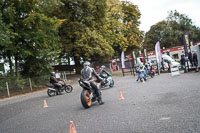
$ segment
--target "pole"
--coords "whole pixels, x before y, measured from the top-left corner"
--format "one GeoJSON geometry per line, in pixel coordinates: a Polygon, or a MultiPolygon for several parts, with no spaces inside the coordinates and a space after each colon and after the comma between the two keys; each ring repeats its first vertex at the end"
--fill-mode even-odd
{"type": "Polygon", "coordinates": [[[8,82],[6,82],[7,90],[8,96],[10,97],[9,87],[8,86],[8,82]]]}
{"type": "Polygon", "coordinates": [[[64,72],[65,81],[67,81],[66,74],[68,74],[64,72]]]}
{"type": "Polygon", "coordinates": [[[30,78],[29,77],[29,81],[31,92],[32,90],[32,83],[30,78]]]}

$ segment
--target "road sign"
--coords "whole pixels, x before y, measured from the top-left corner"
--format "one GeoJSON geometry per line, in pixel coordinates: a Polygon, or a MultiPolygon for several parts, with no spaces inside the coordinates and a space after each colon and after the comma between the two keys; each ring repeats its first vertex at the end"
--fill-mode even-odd
{"type": "Polygon", "coordinates": [[[178,66],[171,66],[171,76],[175,76],[180,75],[179,69],[178,66]]]}

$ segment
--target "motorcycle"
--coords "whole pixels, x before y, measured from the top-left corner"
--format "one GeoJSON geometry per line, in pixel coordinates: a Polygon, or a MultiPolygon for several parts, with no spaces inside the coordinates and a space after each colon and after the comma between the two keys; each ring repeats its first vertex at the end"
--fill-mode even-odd
{"type": "Polygon", "coordinates": [[[74,88],[70,85],[65,82],[67,81],[59,81],[59,83],[62,87],[61,86],[60,91],[58,91],[58,90],[54,85],[50,83],[51,84],[47,84],[47,85],[49,88],[47,90],[47,94],[51,97],[57,95],[58,95],[59,92],[61,93],[65,91],[67,93],[71,93],[73,89],[74,88]]]}
{"type": "Polygon", "coordinates": [[[101,76],[100,74],[101,79],[102,78],[103,78],[103,82],[101,84],[101,88],[105,88],[109,86],[111,89],[114,85],[114,81],[111,74],[108,73],[101,76]]]}
{"type": "MultiPolygon", "coordinates": [[[[93,102],[97,101],[98,99],[94,90],[91,86],[89,82],[90,81],[87,81],[79,80],[79,84],[83,89],[81,93],[81,97],[79,98],[81,98],[81,102],[84,108],[90,108],[93,102]]],[[[101,96],[101,91],[99,90],[101,87],[101,83],[96,81],[95,82],[97,86],[99,91],[99,95],[101,96]]]]}
{"type": "Polygon", "coordinates": [[[155,71],[152,67],[149,72],[149,77],[150,75],[152,79],[155,75],[155,71]]]}

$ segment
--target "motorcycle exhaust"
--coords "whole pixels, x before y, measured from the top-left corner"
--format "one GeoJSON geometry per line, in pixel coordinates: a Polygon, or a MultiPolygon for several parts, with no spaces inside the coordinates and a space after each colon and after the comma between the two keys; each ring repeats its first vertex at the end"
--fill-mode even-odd
{"type": "Polygon", "coordinates": [[[49,90],[56,91],[56,90],[52,88],[48,88],[49,90]]]}

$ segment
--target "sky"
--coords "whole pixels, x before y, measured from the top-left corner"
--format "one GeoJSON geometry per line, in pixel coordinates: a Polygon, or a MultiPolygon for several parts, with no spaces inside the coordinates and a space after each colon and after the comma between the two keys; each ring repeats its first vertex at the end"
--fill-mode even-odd
{"type": "Polygon", "coordinates": [[[141,17],[140,22],[141,22],[140,29],[146,32],[151,29],[150,28],[150,27],[160,21],[165,20],[168,15],[168,12],[172,10],[172,11],[177,10],[179,13],[187,15],[190,19],[192,19],[193,24],[199,27],[200,27],[200,0],[126,0],[131,2],[135,5],[137,5],[141,13],[141,17]]]}

